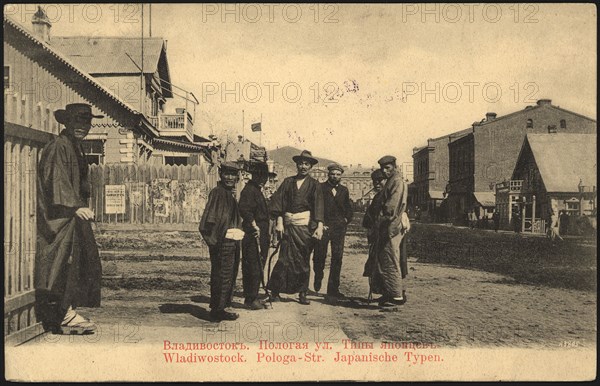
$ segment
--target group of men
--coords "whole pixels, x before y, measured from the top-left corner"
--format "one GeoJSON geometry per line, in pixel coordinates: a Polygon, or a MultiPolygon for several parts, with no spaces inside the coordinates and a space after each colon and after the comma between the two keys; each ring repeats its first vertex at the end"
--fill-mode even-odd
{"type": "MultiPolygon", "coordinates": [[[[333,301],[345,298],[339,288],[345,237],[348,223],[352,220],[353,214],[348,189],[340,183],[345,169],[337,163],[328,166],[328,180],[320,183],[308,174],[319,161],[307,150],[293,157],[298,174],[284,179],[268,203],[262,191],[270,174],[265,163],[247,164],[252,177],[240,193],[239,203],[235,198],[234,190],[239,180],[240,168],[237,163],[225,162],[220,165],[220,182],[211,191],[198,229],[209,248],[211,265],[210,298],[211,318],[216,321],[238,319],[238,314],[226,310],[231,304],[236,279],[241,259],[245,304],[251,310],[266,308],[259,298],[261,285],[270,291],[269,301],[281,301],[280,294],[299,294],[298,300],[301,305],[311,304],[307,297],[310,274],[310,257],[313,251],[314,289],[317,293],[321,290],[328,247],[330,243],[332,255],[325,299],[333,301]],[[272,222],[277,236],[279,256],[266,285],[263,275],[269,251],[272,222]]],[[[91,225],[95,215],[87,204],[90,193],[87,164],[81,142],[90,131],[92,119],[103,117],[93,114],[89,104],[75,103],[55,112],[56,120],[66,128],[43,149],[38,169],[38,234],[35,265],[36,313],[47,329],[57,333],[76,334],[94,333],[95,324],[75,311],[76,307],[99,307],[102,270],[98,249],[91,225]]],[[[368,229],[369,255],[363,275],[369,278],[371,292],[382,295],[378,302],[382,307],[404,303],[406,299],[403,279],[406,275],[406,247],[402,241],[409,226],[405,211],[407,191],[405,184],[397,170],[395,157],[385,156],[378,161],[381,168],[372,174],[375,195],[362,224],[368,229]]]]}
{"type": "MultiPolygon", "coordinates": [[[[210,250],[211,262],[211,316],[213,320],[236,320],[239,314],[225,310],[230,306],[241,254],[245,305],[252,310],[264,309],[265,305],[259,298],[261,283],[270,292],[268,301],[275,302],[281,301],[281,294],[298,294],[298,304],[309,305],[310,256],[313,255],[314,291],[319,294],[322,286],[327,251],[331,243],[331,259],[325,299],[331,303],[346,298],[339,288],[345,237],[348,223],[354,218],[348,189],[340,183],[344,172],[343,167],[336,163],[328,165],[328,180],[320,183],[308,173],[319,161],[307,150],[293,157],[298,174],[284,179],[267,204],[262,190],[268,176],[266,165],[256,164],[249,167],[252,177],[242,190],[237,206],[233,192],[240,170],[236,163],[223,163],[220,170],[221,182],[210,193],[200,225],[200,231],[210,250]],[[263,276],[270,243],[269,223],[272,218],[277,236],[279,256],[273,269],[266,283],[263,276]],[[236,239],[234,231],[242,228],[243,234],[236,239]],[[238,244],[241,239],[241,252],[238,244]]],[[[379,159],[380,169],[372,173],[375,195],[362,223],[368,230],[369,252],[363,275],[369,278],[370,292],[383,295],[377,300],[382,308],[406,303],[404,280],[407,274],[406,244],[403,239],[410,226],[405,212],[407,203],[407,189],[397,169],[396,159],[390,155],[379,159]]]]}

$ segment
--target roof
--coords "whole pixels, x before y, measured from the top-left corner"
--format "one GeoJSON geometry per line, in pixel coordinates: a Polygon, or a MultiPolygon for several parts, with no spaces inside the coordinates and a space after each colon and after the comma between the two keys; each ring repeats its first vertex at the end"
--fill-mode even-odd
{"type": "Polygon", "coordinates": [[[474,192],[474,196],[481,206],[486,207],[494,207],[495,205],[495,194],[492,192],[474,192]]]}
{"type": "Polygon", "coordinates": [[[143,42],[144,59],[142,64],[142,39],[138,37],[111,37],[89,36],[52,36],[51,45],[68,57],[75,63],[89,73],[93,75],[124,74],[139,74],[142,68],[145,74],[153,74],[158,71],[160,79],[169,83],[162,82],[166,97],[172,97],[172,92],[164,39],[160,37],[144,37],[143,42]]]}
{"type": "Polygon", "coordinates": [[[584,186],[597,186],[597,151],[596,146],[597,138],[595,134],[583,134],[555,133],[553,134],[528,134],[525,140],[531,150],[547,192],[578,192],[578,186],[581,181],[584,186]]]}
{"type": "MultiPolygon", "coordinates": [[[[63,53],[91,74],[121,73],[126,74],[139,74],[142,64],[140,60],[142,47],[140,38],[124,37],[65,36],[64,36],[51,36],[51,45],[63,53]],[[126,55],[129,54],[135,63],[126,55]]],[[[159,59],[163,49],[164,42],[162,38],[144,38],[144,61],[143,65],[144,73],[153,73],[157,71],[159,59]]]]}
{"type": "MultiPolygon", "coordinates": [[[[116,104],[130,114],[137,120],[143,119],[143,115],[132,108],[106,87],[93,78],[92,76],[63,54],[47,43],[43,41],[28,31],[17,22],[4,14],[3,24],[4,23],[5,42],[13,42],[24,54],[39,63],[46,68],[50,67],[54,71],[60,71],[63,67],[69,71],[79,81],[75,82],[68,79],[71,84],[77,85],[81,83],[91,87],[88,90],[97,92],[93,95],[99,94],[116,104]],[[59,63],[59,66],[44,60],[36,50],[40,50],[42,54],[47,54],[50,59],[59,63]],[[27,42],[32,46],[26,46],[27,42]]],[[[153,133],[157,136],[157,131],[153,133]]]]}

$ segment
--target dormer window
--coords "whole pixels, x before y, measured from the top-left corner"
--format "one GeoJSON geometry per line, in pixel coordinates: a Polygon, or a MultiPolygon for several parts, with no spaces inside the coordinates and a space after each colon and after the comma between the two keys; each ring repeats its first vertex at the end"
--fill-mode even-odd
{"type": "Polygon", "coordinates": [[[531,119],[527,119],[526,128],[531,129],[529,128],[533,128],[533,120],[531,119]]]}

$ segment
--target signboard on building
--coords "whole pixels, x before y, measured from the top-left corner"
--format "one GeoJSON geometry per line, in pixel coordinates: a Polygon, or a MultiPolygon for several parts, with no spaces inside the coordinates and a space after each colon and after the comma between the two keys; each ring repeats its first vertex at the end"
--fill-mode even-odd
{"type": "Polygon", "coordinates": [[[105,214],[125,214],[125,185],[105,185],[105,214]]]}

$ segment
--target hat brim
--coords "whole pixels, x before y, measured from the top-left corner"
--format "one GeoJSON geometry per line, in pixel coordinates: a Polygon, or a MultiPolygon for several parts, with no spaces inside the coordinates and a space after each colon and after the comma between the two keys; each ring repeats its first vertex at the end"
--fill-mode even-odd
{"type": "Polygon", "coordinates": [[[303,160],[306,160],[313,165],[317,164],[318,162],[318,160],[314,158],[305,156],[301,156],[297,155],[299,156],[293,156],[292,159],[295,163],[297,163],[303,160]]]}
{"type": "MultiPolygon", "coordinates": [[[[63,109],[59,109],[54,112],[55,119],[59,122],[59,123],[64,124],[67,122],[69,117],[74,115],[63,109]]],[[[82,114],[78,114],[79,117],[91,119],[96,118],[104,118],[104,115],[96,115],[89,113],[86,113],[82,114]]]]}

